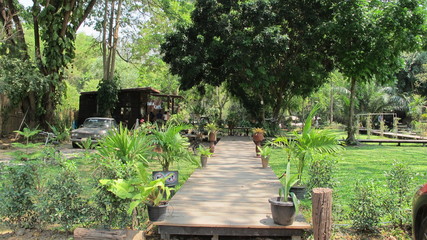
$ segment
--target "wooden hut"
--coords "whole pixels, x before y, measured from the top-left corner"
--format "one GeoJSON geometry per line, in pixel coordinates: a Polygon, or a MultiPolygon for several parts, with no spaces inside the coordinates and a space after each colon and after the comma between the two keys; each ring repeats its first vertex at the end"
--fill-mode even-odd
{"type": "MultiPolygon", "coordinates": [[[[178,110],[177,99],[182,99],[182,96],[166,94],[161,94],[160,91],[150,87],[146,87],[144,88],[133,88],[123,89],[119,91],[117,104],[112,113],[112,117],[118,122],[121,122],[130,128],[134,126],[137,120],[142,118],[146,121],[155,121],[160,115],[165,113],[172,114],[177,113],[178,110]]],[[[96,90],[91,92],[82,92],[80,98],[79,113],[77,122],[80,126],[86,118],[90,117],[99,116],[97,100],[97,94],[96,90]]]]}

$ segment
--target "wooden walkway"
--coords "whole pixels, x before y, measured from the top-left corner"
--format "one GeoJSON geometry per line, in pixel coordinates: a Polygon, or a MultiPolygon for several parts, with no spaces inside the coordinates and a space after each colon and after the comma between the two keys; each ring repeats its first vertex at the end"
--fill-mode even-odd
{"type": "Polygon", "coordinates": [[[422,139],[424,140],[418,139],[358,139],[357,141],[361,143],[379,143],[379,145],[382,145],[382,143],[395,143],[398,145],[396,146],[401,146],[401,143],[414,144],[421,144],[425,147],[427,143],[427,139],[422,139]]]}
{"type": "Polygon", "coordinates": [[[311,229],[310,225],[304,222],[301,216],[297,218],[296,222],[290,226],[275,225],[271,217],[270,205],[267,199],[278,195],[278,190],[280,183],[271,168],[261,169],[261,159],[255,157],[255,146],[249,137],[223,137],[216,147],[215,154],[208,161],[208,167],[203,169],[197,169],[171,200],[167,216],[164,221],[155,223],[163,239],[169,239],[171,235],[212,235],[214,240],[221,236],[279,236],[297,239],[303,234],[304,230],[311,229]]]}

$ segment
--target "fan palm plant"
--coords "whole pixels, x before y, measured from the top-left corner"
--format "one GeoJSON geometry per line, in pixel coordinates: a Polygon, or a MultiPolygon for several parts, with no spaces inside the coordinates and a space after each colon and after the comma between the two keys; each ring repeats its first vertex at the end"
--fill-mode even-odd
{"type": "Polygon", "coordinates": [[[100,141],[98,149],[99,155],[105,158],[110,158],[112,157],[119,160],[124,163],[138,162],[142,162],[146,167],[148,164],[148,160],[152,151],[152,147],[149,142],[146,132],[140,129],[138,130],[131,131],[122,125],[120,125],[118,129],[113,129],[104,139],[100,141]]]}
{"type": "Polygon", "coordinates": [[[190,126],[180,125],[170,125],[163,129],[155,129],[152,131],[153,135],[152,134],[153,139],[152,142],[156,147],[160,149],[158,156],[158,160],[162,167],[164,171],[169,171],[169,167],[173,162],[182,160],[186,160],[194,163],[198,163],[197,162],[188,149],[189,145],[188,139],[181,136],[180,133],[183,130],[190,128],[190,126]]]}

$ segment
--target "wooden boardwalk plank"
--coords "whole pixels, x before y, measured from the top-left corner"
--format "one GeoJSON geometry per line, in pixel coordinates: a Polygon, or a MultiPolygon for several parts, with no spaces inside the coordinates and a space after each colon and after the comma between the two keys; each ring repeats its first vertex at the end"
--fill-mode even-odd
{"type": "Polygon", "coordinates": [[[255,157],[255,147],[249,137],[239,138],[229,138],[225,137],[217,144],[215,154],[208,161],[208,167],[203,169],[197,169],[171,200],[165,221],[155,223],[162,235],[180,234],[193,235],[262,236],[292,236],[301,235],[303,231],[312,228],[302,219],[297,219],[292,226],[281,226],[274,223],[271,217],[270,205],[268,199],[278,195],[278,190],[280,183],[270,168],[262,169],[260,159],[255,157]]]}

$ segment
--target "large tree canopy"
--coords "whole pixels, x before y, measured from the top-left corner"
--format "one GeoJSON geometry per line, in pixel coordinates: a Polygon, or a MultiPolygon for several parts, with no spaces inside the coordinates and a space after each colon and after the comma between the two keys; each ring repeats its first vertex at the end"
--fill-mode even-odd
{"type": "Polygon", "coordinates": [[[277,0],[237,1],[204,0],[197,1],[192,16],[193,23],[188,26],[180,26],[176,32],[170,35],[162,46],[165,61],[171,65],[171,71],[181,77],[181,89],[187,89],[205,83],[218,86],[225,81],[228,90],[241,101],[254,117],[261,121],[265,119],[265,111],[269,111],[275,119],[291,97],[299,95],[307,96],[314,90],[321,86],[327,74],[332,68],[331,61],[327,53],[330,44],[324,33],[325,22],[331,21],[331,7],[329,1],[302,1],[298,0],[284,1],[277,0]]]}
{"type": "MultiPolygon", "coordinates": [[[[32,25],[34,29],[34,55],[33,59],[39,71],[44,77],[30,78],[20,78],[20,73],[13,72],[15,68],[5,68],[7,81],[15,84],[20,82],[29,88],[23,88],[21,99],[23,106],[23,110],[28,112],[30,125],[35,125],[39,123],[45,126],[47,122],[52,122],[54,111],[65,89],[63,79],[64,68],[71,62],[75,55],[74,43],[77,30],[89,14],[94,5],[96,0],[40,1],[42,0],[33,0],[33,5],[30,12],[24,11],[17,1],[7,0],[0,0],[0,22],[5,28],[5,41],[0,47],[0,54],[8,57],[2,59],[13,63],[15,58],[21,61],[29,61],[30,57],[30,53],[28,53],[23,28],[22,19],[26,18],[28,24],[32,25]],[[37,86],[43,85],[47,82],[47,87],[42,88],[37,86]],[[31,83],[22,81],[34,80],[31,83]]],[[[37,75],[32,67],[29,67],[27,75],[37,75]]],[[[26,66],[32,66],[32,63],[26,63],[26,66]]]]}
{"type": "Polygon", "coordinates": [[[405,51],[414,51],[420,44],[425,31],[425,0],[419,0],[382,1],[378,0],[356,0],[354,1],[339,1],[334,7],[334,20],[331,24],[330,32],[330,36],[333,41],[333,53],[336,66],[340,72],[350,79],[351,83],[350,111],[348,123],[348,132],[347,143],[352,144],[356,142],[355,137],[354,114],[354,102],[357,82],[375,81],[379,83],[392,79],[402,65],[401,54],[405,51]]]}

